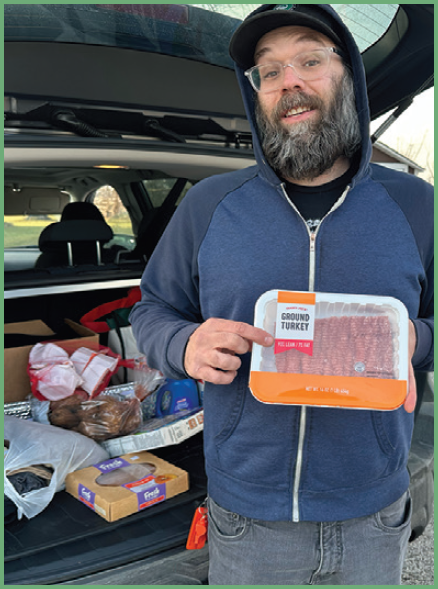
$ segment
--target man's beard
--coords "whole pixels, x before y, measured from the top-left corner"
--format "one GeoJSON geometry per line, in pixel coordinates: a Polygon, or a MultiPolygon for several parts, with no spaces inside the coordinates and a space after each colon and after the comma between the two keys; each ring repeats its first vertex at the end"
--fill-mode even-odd
{"type": "Polygon", "coordinates": [[[325,105],[319,97],[300,92],[287,94],[281,98],[269,120],[257,100],[255,113],[263,151],[271,167],[283,177],[298,180],[313,180],[331,168],[340,156],[351,157],[360,146],[361,137],[354,95],[353,83],[350,73],[346,72],[340,81],[336,83],[334,94],[329,104],[325,105]],[[319,110],[321,116],[319,121],[308,120],[285,127],[281,122],[281,115],[290,109],[304,106],[319,110]]]}

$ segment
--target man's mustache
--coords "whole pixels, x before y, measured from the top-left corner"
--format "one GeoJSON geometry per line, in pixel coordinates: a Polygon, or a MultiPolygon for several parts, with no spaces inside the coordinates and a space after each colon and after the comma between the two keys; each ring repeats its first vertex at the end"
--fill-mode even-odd
{"type": "Polygon", "coordinates": [[[277,122],[280,121],[286,112],[293,109],[306,107],[312,110],[318,110],[323,111],[324,105],[322,99],[317,96],[308,94],[304,92],[295,92],[293,93],[289,93],[282,96],[272,111],[272,120],[277,122]]]}

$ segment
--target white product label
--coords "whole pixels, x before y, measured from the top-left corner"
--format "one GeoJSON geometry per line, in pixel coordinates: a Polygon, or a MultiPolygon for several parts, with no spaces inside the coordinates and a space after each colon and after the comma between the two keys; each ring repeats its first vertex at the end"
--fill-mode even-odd
{"type": "Polygon", "coordinates": [[[293,295],[288,301],[283,297],[279,296],[277,304],[277,308],[274,352],[277,354],[291,349],[295,349],[309,355],[313,355],[313,346],[315,315],[315,303],[304,301],[294,301],[293,295]]]}

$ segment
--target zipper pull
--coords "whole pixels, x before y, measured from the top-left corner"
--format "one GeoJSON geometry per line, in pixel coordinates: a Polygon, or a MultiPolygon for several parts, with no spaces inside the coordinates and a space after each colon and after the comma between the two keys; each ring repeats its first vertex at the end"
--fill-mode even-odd
{"type": "Polygon", "coordinates": [[[196,510],[192,521],[186,545],[186,549],[199,549],[203,548],[207,540],[208,521],[206,499],[196,510]]]}

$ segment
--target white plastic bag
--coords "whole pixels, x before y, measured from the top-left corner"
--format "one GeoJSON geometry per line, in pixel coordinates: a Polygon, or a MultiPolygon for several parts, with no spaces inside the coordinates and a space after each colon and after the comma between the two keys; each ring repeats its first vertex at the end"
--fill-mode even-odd
{"type": "MultiPolygon", "coordinates": [[[[134,359],[142,356],[138,349],[136,341],[133,334],[131,325],[119,328],[119,333],[114,329],[110,330],[108,334],[108,347],[115,353],[120,355],[124,359],[134,359]]],[[[122,384],[136,380],[132,369],[127,369],[121,368],[112,378],[113,385],[122,384]]]]}
{"type": "Polygon", "coordinates": [[[38,343],[30,350],[29,357],[29,369],[32,382],[38,392],[47,400],[58,400],[72,395],[77,387],[83,383],[82,377],[76,372],[75,367],[67,352],[55,344],[50,343],[44,344],[38,343]]]}
{"type": "Polygon", "coordinates": [[[61,364],[69,360],[69,355],[65,350],[55,344],[51,343],[44,344],[38,343],[30,349],[29,358],[29,364],[35,368],[41,368],[49,364],[61,364]]]}
{"type": "Polygon", "coordinates": [[[38,370],[32,370],[32,374],[37,381],[37,389],[40,394],[47,399],[53,401],[65,398],[73,394],[76,389],[83,384],[83,379],[77,373],[72,362],[68,361],[61,364],[54,364],[48,365],[38,370]]]}
{"type": "Polygon", "coordinates": [[[9,441],[9,448],[5,454],[4,469],[4,492],[17,506],[18,519],[21,519],[23,514],[30,519],[44,510],[49,504],[56,492],[63,489],[65,479],[68,473],[97,463],[109,458],[109,454],[101,446],[91,439],[80,434],[50,425],[46,425],[5,415],[4,420],[4,439],[9,441]],[[49,486],[21,495],[15,489],[5,474],[24,468],[41,464],[48,465],[54,470],[49,486]]]}
{"type": "Polygon", "coordinates": [[[109,357],[108,355],[98,353],[85,347],[81,347],[72,354],[71,359],[78,374],[80,374],[83,381],[81,385],[82,389],[92,396],[97,392],[99,387],[109,373],[113,373],[118,364],[118,358],[109,357]]]}

